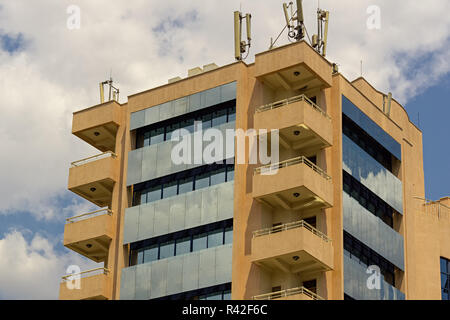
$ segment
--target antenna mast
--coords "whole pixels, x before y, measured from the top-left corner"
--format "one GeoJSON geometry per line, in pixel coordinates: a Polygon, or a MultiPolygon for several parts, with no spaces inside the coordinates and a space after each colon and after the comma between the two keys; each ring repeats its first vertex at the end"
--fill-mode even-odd
{"type": "Polygon", "coordinates": [[[108,100],[109,101],[113,100],[118,102],[119,100],[119,93],[120,93],[119,89],[113,86],[113,80],[111,76],[110,79],[102,82],[99,84],[100,92],[100,103],[104,103],[105,102],[104,91],[104,86],[107,85],[108,85],[109,89],[108,100]]]}
{"type": "Polygon", "coordinates": [[[240,11],[234,11],[234,28],[235,50],[235,59],[238,61],[243,61],[242,54],[247,51],[247,55],[244,59],[248,56],[249,50],[251,46],[251,14],[247,13],[244,17],[240,11]],[[242,30],[242,20],[245,18],[246,24],[246,28],[247,42],[241,40],[242,34],[241,36],[242,30]]]}
{"type": "Polygon", "coordinates": [[[330,12],[319,8],[318,7],[317,13],[318,33],[312,36],[312,45],[316,50],[320,54],[325,57],[326,56],[327,48],[328,29],[330,12]]]}
{"type": "Polygon", "coordinates": [[[300,41],[304,39],[305,33],[304,17],[303,12],[302,0],[296,0],[297,8],[294,16],[293,9],[293,2],[288,3],[290,4],[283,3],[283,9],[285,17],[286,22],[286,26],[288,29],[288,36],[296,41],[300,41]],[[291,9],[291,13],[289,16],[289,7],[291,9]],[[293,21],[296,21],[296,25],[294,27],[293,21]]]}

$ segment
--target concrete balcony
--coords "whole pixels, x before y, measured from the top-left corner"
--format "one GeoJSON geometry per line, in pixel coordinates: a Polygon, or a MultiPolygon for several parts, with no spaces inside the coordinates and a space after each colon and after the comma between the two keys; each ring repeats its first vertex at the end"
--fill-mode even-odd
{"type": "Polygon", "coordinates": [[[255,77],[274,90],[282,89],[291,91],[296,90],[304,90],[317,87],[322,88],[327,88],[332,86],[332,78],[333,66],[310,46],[304,40],[293,45],[289,45],[283,46],[261,53],[255,55],[255,77]]]}
{"type": "Polygon", "coordinates": [[[323,298],[311,291],[303,287],[299,287],[297,288],[293,288],[276,292],[274,292],[258,295],[253,297],[253,300],[324,300],[323,298]]]}
{"type": "Polygon", "coordinates": [[[266,270],[275,271],[280,271],[286,273],[313,272],[331,271],[334,267],[333,260],[333,248],[332,241],[324,234],[310,225],[303,221],[299,221],[254,232],[251,246],[252,250],[252,262],[266,270]]]}
{"type": "Polygon", "coordinates": [[[254,125],[256,130],[263,129],[269,130],[274,129],[279,129],[280,145],[288,149],[300,150],[304,153],[314,150],[318,150],[332,145],[333,132],[331,119],[323,110],[304,95],[294,97],[262,106],[257,109],[254,118],[254,125]]]}
{"type": "Polygon", "coordinates": [[[59,300],[112,300],[112,277],[107,269],[103,268],[99,268],[87,271],[76,274],[64,276],[60,285],[59,300]]]}
{"type": "Polygon", "coordinates": [[[114,185],[118,180],[119,170],[119,162],[115,154],[111,152],[108,152],[78,161],[72,163],[69,172],[69,176],[68,189],[73,192],[99,206],[102,207],[110,206],[112,199],[112,193],[114,185]]]}
{"type": "Polygon", "coordinates": [[[111,241],[113,237],[113,222],[112,211],[108,209],[102,209],[67,219],[64,232],[64,246],[96,262],[100,262],[105,261],[108,255],[109,247],[111,241]]]}
{"type": "Polygon", "coordinates": [[[306,158],[302,156],[278,163],[265,166],[255,169],[253,180],[253,198],[273,208],[280,208],[291,210],[327,208],[333,206],[333,185],[330,177],[320,168],[306,158]]]}
{"type": "Polygon", "coordinates": [[[72,133],[101,151],[115,151],[116,138],[116,134],[121,121],[121,114],[120,105],[115,101],[110,101],[73,113],[72,133]]]}

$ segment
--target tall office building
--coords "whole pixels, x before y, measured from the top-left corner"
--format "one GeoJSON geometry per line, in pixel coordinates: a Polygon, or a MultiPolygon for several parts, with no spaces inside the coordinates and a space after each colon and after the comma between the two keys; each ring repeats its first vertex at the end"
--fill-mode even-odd
{"type": "Polygon", "coordinates": [[[404,108],[389,96],[376,90],[363,77],[350,82],[304,40],[257,54],[254,63],[247,64],[241,61],[220,67],[213,64],[190,70],[188,78],[171,80],[168,84],[129,96],[127,103],[107,102],[74,113],[72,133],[101,151],[101,155],[71,163],[68,189],[104,209],[69,219],[65,228],[63,245],[94,261],[104,263],[104,268],[82,272],[79,288],[65,276],[60,287],[60,299],[442,299],[448,299],[450,268],[450,232],[449,197],[436,202],[424,201],[424,186],[422,133],[410,120],[404,108]],[[279,161],[271,164],[250,163],[248,145],[252,139],[249,134],[245,154],[238,153],[238,140],[228,138],[231,129],[279,130],[279,161]],[[223,148],[215,148],[213,164],[202,158],[202,153],[223,136],[223,148]],[[185,129],[177,141],[171,136],[181,128],[185,129]],[[209,128],[214,128],[223,135],[207,134],[209,128]],[[173,160],[180,158],[191,160],[186,163],[173,160]]]}

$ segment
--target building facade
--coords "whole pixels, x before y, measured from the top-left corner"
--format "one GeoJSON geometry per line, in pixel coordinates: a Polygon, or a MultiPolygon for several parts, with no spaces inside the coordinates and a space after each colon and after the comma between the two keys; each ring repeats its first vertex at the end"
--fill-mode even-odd
{"type": "Polygon", "coordinates": [[[190,71],[190,76],[128,97],[128,103],[107,102],[74,113],[72,133],[104,153],[71,164],[68,189],[104,209],[69,219],[65,227],[64,245],[94,261],[104,263],[104,267],[79,274],[81,286],[74,288],[71,276],[64,277],[60,287],[60,299],[276,299],[285,300],[334,299],[448,299],[450,271],[450,233],[449,198],[433,203],[425,200],[422,145],[422,132],[410,121],[404,107],[373,88],[363,77],[350,82],[331,63],[303,41],[256,54],[253,64],[238,62],[221,67],[209,65],[190,71]],[[279,162],[269,164],[251,163],[248,147],[255,137],[248,135],[244,154],[237,154],[237,140],[224,139],[223,148],[214,152],[216,162],[208,162],[201,156],[214,137],[206,137],[209,128],[214,128],[225,138],[230,130],[279,130],[279,162]],[[187,141],[188,152],[177,152],[191,162],[175,162],[172,155],[182,141],[187,141]],[[180,138],[177,129],[184,129],[180,138]]]}

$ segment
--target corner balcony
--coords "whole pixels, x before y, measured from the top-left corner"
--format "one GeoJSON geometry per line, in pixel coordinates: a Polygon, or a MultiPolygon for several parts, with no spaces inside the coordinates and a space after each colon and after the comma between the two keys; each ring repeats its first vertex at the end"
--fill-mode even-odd
{"type": "Polygon", "coordinates": [[[99,155],[73,162],[69,171],[69,176],[68,189],[100,207],[111,206],[113,188],[115,183],[118,181],[119,167],[119,162],[116,155],[111,152],[106,152],[99,155]]]}
{"type": "Polygon", "coordinates": [[[265,129],[269,131],[272,129],[279,129],[279,135],[280,145],[287,149],[300,150],[304,151],[317,150],[331,146],[333,135],[331,118],[323,110],[304,95],[300,95],[269,104],[257,108],[254,118],[254,125],[256,130],[265,129]]]}
{"type": "Polygon", "coordinates": [[[312,88],[328,88],[332,86],[332,76],[333,68],[331,64],[308,44],[304,40],[293,44],[287,45],[272,49],[255,55],[255,77],[274,90],[282,89],[289,90],[304,90],[312,88]]]}
{"type": "Polygon", "coordinates": [[[121,115],[120,104],[115,101],[110,101],[73,113],[72,133],[78,137],[101,151],[115,151],[116,138],[116,134],[121,121],[121,115]]]}
{"type": "Polygon", "coordinates": [[[87,213],[67,219],[64,232],[64,246],[96,262],[100,262],[105,261],[108,255],[109,247],[111,241],[113,237],[113,222],[112,211],[108,209],[102,209],[93,212],[87,213]]]}
{"type": "Polygon", "coordinates": [[[253,297],[253,300],[324,300],[323,298],[311,291],[303,287],[298,287],[275,292],[264,294],[258,295],[253,297]]]}
{"type": "Polygon", "coordinates": [[[325,208],[333,206],[333,185],[330,176],[323,170],[314,164],[305,157],[302,156],[278,163],[256,168],[253,177],[253,198],[267,205],[272,208],[281,208],[289,210],[297,210],[325,208]]]}
{"type": "Polygon", "coordinates": [[[332,270],[334,266],[333,261],[333,248],[331,239],[318,230],[302,220],[297,222],[290,223],[253,232],[253,237],[251,246],[252,252],[252,262],[261,267],[273,271],[280,271],[286,273],[313,272],[319,272],[332,270]]]}
{"type": "Polygon", "coordinates": [[[67,275],[62,277],[62,281],[60,284],[59,300],[112,300],[112,277],[110,274],[108,269],[102,268],[97,268],[76,274],[67,275]]]}

